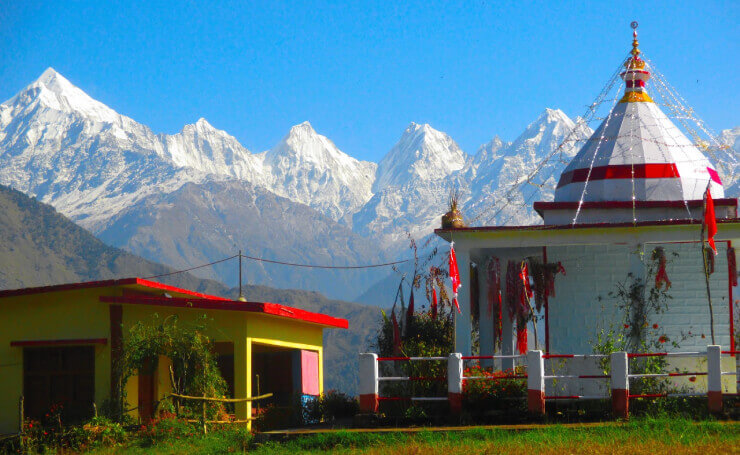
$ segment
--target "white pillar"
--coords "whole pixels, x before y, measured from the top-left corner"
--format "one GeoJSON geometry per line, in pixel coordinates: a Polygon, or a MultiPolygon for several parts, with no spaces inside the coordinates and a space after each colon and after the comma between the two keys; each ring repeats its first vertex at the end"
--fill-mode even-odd
{"type": "Polygon", "coordinates": [[[471,339],[472,329],[471,316],[470,293],[471,280],[470,279],[470,258],[468,248],[460,244],[455,244],[455,249],[462,286],[458,289],[458,302],[461,309],[459,314],[455,308],[455,351],[466,355],[471,355],[472,347],[471,339]]]}
{"type": "Polygon", "coordinates": [[[374,413],[378,411],[378,383],[379,371],[378,367],[377,354],[371,353],[361,353],[359,356],[359,383],[360,411],[368,413],[374,413]]]}
{"type": "Polygon", "coordinates": [[[458,416],[462,410],[463,373],[463,362],[461,353],[451,353],[448,358],[448,397],[451,413],[458,416]]]}
{"type": "Polygon", "coordinates": [[[528,409],[531,414],[541,415],[545,415],[545,396],[544,365],[544,360],[542,351],[538,350],[530,350],[527,354],[527,359],[528,409]]]}
{"type": "Polygon", "coordinates": [[[708,404],[711,412],[721,412],[723,407],[722,399],[721,352],[721,346],[717,345],[709,345],[707,348],[707,373],[708,395],[708,404]]]}
{"type": "MultiPolygon", "coordinates": [[[[488,266],[487,261],[478,265],[479,300],[478,302],[479,314],[479,343],[481,356],[490,356],[495,354],[494,349],[493,336],[494,332],[493,321],[493,312],[489,308],[488,293],[489,289],[488,282],[488,266]]],[[[481,365],[485,367],[493,366],[493,360],[481,360],[481,365]]]]}
{"type": "Polygon", "coordinates": [[[614,414],[618,417],[627,419],[629,415],[629,378],[628,357],[626,352],[616,352],[611,354],[610,359],[611,370],[610,374],[611,378],[612,406],[614,414]]]}

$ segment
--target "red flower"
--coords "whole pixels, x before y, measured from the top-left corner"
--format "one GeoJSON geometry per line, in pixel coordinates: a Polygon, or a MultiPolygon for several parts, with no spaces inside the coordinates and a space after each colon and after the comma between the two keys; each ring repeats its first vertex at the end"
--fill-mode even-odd
{"type": "Polygon", "coordinates": [[[692,376],[693,377],[689,377],[689,381],[691,382],[695,382],[696,381],[696,377],[692,376]]]}
{"type": "Polygon", "coordinates": [[[667,337],[665,335],[661,335],[658,340],[660,343],[664,343],[668,341],[667,337]]]}
{"type": "Polygon", "coordinates": [[[657,323],[656,323],[654,324],[653,324],[652,328],[655,329],[657,329],[659,327],[657,323]]]}
{"type": "Polygon", "coordinates": [[[629,324],[624,324],[624,328],[627,329],[630,327],[629,324]]]}

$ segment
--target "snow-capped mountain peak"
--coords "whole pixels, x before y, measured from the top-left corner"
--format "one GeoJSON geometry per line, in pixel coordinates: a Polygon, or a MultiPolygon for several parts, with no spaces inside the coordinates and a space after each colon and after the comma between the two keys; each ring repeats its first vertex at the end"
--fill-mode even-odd
{"type": "Polygon", "coordinates": [[[10,100],[3,104],[12,105],[27,105],[35,101],[47,108],[70,114],[77,114],[87,119],[101,122],[114,123],[120,121],[120,115],[102,103],[93,99],[83,91],[75,86],[55,70],[50,67],[35,81],[10,100]]]}
{"type": "Polygon", "coordinates": [[[269,187],[277,194],[308,205],[315,208],[336,220],[340,219],[347,213],[355,210],[372,197],[371,188],[375,176],[376,164],[357,160],[341,151],[331,140],[315,131],[311,124],[306,121],[291,128],[286,136],[274,147],[264,154],[265,173],[270,181],[269,187]]]}
{"type": "Polygon", "coordinates": [[[240,144],[238,140],[224,131],[214,127],[204,118],[200,118],[196,123],[185,125],[179,133],[172,135],[160,135],[163,144],[165,157],[172,161],[176,166],[191,168],[210,174],[240,178],[256,184],[264,184],[261,160],[253,155],[240,144]]]}
{"type": "Polygon", "coordinates": [[[449,135],[433,128],[428,124],[419,124],[412,122],[406,129],[399,140],[380,162],[373,190],[376,192],[390,186],[402,186],[412,180],[432,181],[442,179],[454,172],[462,169],[465,164],[467,156],[449,135]]]}

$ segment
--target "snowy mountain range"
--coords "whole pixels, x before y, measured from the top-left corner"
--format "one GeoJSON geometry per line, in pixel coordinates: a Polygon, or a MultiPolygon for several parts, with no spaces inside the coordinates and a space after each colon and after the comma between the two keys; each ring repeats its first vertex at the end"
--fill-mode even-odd
{"type": "MultiPolygon", "coordinates": [[[[411,123],[379,164],[358,160],[338,149],[331,140],[316,132],[308,122],[294,126],[272,149],[256,154],[243,147],[234,137],[201,119],[174,135],[160,134],[94,100],[50,67],[41,77],[0,106],[0,182],[53,205],[56,209],[111,244],[178,268],[219,259],[241,249],[256,257],[291,262],[340,265],[360,265],[408,255],[402,246],[409,233],[419,239],[439,225],[451,188],[459,189],[465,215],[476,224],[528,224],[541,222],[530,206],[535,200],[552,200],[556,179],[576,150],[576,145],[556,149],[573,130],[573,138],[583,139],[591,133],[587,126],[574,131],[575,122],[560,110],[547,109],[510,144],[495,137],[468,156],[450,136],[425,124],[411,123]],[[525,178],[538,169],[533,181],[525,178]]],[[[353,299],[389,271],[297,273],[295,269],[249,262],[246,277],[261,284],[317,290],[335,298],[353,299]]],[[[195,273],[234,284],[234,267],[225,265],[195,273]]],[[[739,128],[722,132],[737,157],[739,128]]]]}

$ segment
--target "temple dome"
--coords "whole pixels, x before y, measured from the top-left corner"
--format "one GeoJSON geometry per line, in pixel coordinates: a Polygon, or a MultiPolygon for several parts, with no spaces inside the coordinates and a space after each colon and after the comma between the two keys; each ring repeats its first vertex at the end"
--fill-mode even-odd
{"type": "MultiPolygon", "coordinates": [[[[534,207],[543,217],[546,224],[563,224],[640,221],[690,218],[697,219],[700,206],[708,187],[714,200],[724,198],[724,191],[720,177],[715,167],[696,145],[682,133],[651,99],[645,87],[651,76],[649,65],[640,58],[636,29],[633,38],[631,57],[626,60],[625,69],[620,75],[625,82],[625,93],[561,174],[554,195],[554,202],[537,202],[534,207]]],[[[728,207],[728,217],[732,209],[728,207]]]]}

